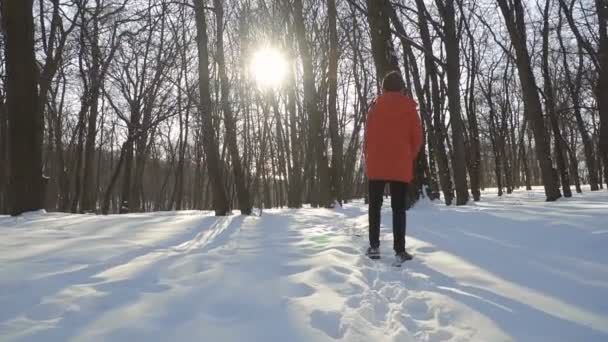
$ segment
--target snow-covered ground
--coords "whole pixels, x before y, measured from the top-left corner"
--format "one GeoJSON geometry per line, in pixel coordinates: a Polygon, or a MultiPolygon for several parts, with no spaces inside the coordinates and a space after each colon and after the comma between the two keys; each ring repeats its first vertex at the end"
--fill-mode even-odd
{"type": "Polygon", "coordinates": [[[501,198],[486,192],[482,202],[459,208],[424,202],[408,213],[408,250],[416,256],[401,269],[391,267],[390,201],[386,201],[383,217],[382,260],[372,261],[361,255],[367,244],[367,208],[361,203],[350,204],[341,209],[267,210],[262,217],[214,217],[207,213],[189,211],[108,216],[33,213],[20,218],[0,217],[0,341],[388,341],[608,341],[608,192],[583,193],[555,203],[545,203],[539,189],[532,192],[521,191],[501,198]]]}

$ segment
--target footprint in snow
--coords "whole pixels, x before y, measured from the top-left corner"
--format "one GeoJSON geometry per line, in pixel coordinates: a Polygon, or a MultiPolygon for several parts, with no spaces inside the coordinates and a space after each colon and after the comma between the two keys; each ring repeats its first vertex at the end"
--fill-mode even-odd
{"type": "Polygon", "coordinates": [[[312,327],[322,331],[330,337],[336,339],[340,339],[345,335],[346,327],[342,323],[342,314],[336,311],[326,311],[316,310],[311,313],[310,318],[311,323],[312,327]]]}
{"type": "Polygon", "coordinates": [[[417,320],[429,320],[434,317],[433,313],[429,307],[425,300],[420,299],[416,298],[408,298],[403,304],[403,309],[413,318],[417,320]]]}

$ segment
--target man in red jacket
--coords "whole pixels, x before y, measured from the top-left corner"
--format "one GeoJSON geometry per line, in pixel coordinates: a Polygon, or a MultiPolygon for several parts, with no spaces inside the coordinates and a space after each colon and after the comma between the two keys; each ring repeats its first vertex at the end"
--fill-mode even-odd
{"type": "Polygon", "coordinates": [[[366,171],[369,182],[369,234],[370,246],[366,253],[371,258],[375,259],[380,257],[379,247],[380,243],[380,219],[384,188],[386,183],[390,185],[393,225],[394,247],[398,263],[411,259],[411,255],[405,251],[405,237],[406,215],[405,205],[407,189],[414,176],[415,161],[422,143],[422,133],[421,124],[417,111],[417,103],[410,97],[402,94],[404,86],[401,76],[398,72],[394,71],[389,73],[384,77],[382,87],[382,95],[376,98],[368,113],[364,144],[364,151],[366,171]]]}

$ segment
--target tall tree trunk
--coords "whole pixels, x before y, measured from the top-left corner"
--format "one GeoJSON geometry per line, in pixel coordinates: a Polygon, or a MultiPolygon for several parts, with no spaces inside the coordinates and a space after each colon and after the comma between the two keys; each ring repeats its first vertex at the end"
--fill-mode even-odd
{"type": "Polygon", "coordinates": [[[516,131],[519,124],[519,118],[516,117],[519,115],[519,105],[516,110],[511,113],[509,133],[510,152],[512,163],[511,162],[513,173],[513,184],[514,188],[518,189],[521,185],[520,159],[519,157],[517,140],[516,137],[516,131]]]}
{"type": "MultiPolygon", "coordinates": [[[[107,215],[110,210],[110,206],[112,202],[112,195],[114,187],[120,175],[121,169],[126,157],[126,153],[129,145],[130,145],[130,140],[127,140],[122,146],[120,150],[120,154],[118,162],[113,173],[111,177],[108,185],[104,194],[103,201],[101,207],[101,211],[103,215],[107,215]]],[[[119,212],[123,208],[119,208],[119,212]]],[[[124,194],[124,188],[123,190],[123,196],[124,194]]]]}
{"type": "Polygon", "coordinates": [[[217,49],[215,57],[217,62],[219,76],[221,84],[221,104],[224,117],[224,122],[226,129],[226,139],[228,146],[239,206],[242,215],[250,215],[252,211],[252,204],[250,198],[249,189],[247,189],[245,175],[243,171],[239,154],[237,142],[236,124],[229,101],[230,91],[229,86],[229,82],[226,71],[224,52],[224,42],[223,38],[224,30],[224,14],[222,0],[214,0],[214,5],[216,17],[216,29],[217,49]]]}
{"type": "Polygon", "coordinates": [[[342,205],[343,197],[343,144],[342,139],[339,133],[339,127],[337,110],[338,66],[338,46],[339,42],[338,38],[336,25],[337,17],[336,0],[327,0],[328,17],[329,27],[329,40],[330,44],[329,51],[328,80],[329,80],[328,89],[328,105],[329,127],[332,150],[332,181],[334,190],[334,194],[338,202],[342,205]]]}
{"type": "MultiPolygon", "coordinates": [[[[403,49],[403,56],[407,89],[412,97],[412,91],[411,86],[413,84],[420,108],[420,113],[423,123],[423,134],[426,142],[426,129],[424,123],[432,127],[432,123],[430,119],[431,114],[429,108],[426,104],[424,94],[420,80],[420,75],[416,60],[411,47],[411,40],[407,39],[407,34],[393,6],[389,5],[390,17],[400,38],[403,49]]],[[[408,191],[408,207],[414,204],[424,190],[431,200],[439,198],[436,176],[433,171],[429,166],[425,148],[422,148],[419,154],[415,169],[415,177],[408,191]],[[428,186],[425,190],[422,188],[428,186]]],[[[432,145],[437,143],[436,136],[432,133],[432,137],[429,141],[429,152],[433,151],[432,145]]],[[[432,153],[430,153],[432,159],[432,153]]]]}
{"type": "Polygon", "coordinates": [[[558,117],[556,111],[556,101],[551,78],[549,66],[549,16],[551,4],[551,0],[546,0],[543,18],[542,41],[542,70],[545,98],[545,108],[549,117],[554,139],[555,153],[557,165],[560,175],[562,186],[562,190],[565,197],[571,197],[569,170],[566,164],[565,149],[565,142],[560,131],[559,126],[558,117]]]}
{"type": "Polygon", "coordinates": [[[389,21],[390,5],[388,0],[367,0],[368,10],[367,16],[371,34],[371,44],[374,63],[376,68],[377,82],[380,85],[384,76],[391,71],[399,71],[399,65],[392,42],[389,21]]]}
{"type": "Polygon", "coordinates": [[[52,117],[54,141],[53,141],[55,153],[55,168],[56,172],[53,176],[57,178],[58,200],[57,209],[62,212],[66,212],[69,206],[70,192],[70,187],[68,174],[65,166],[64,147],[62,138],[63,134],[63,127],[62,123],[63,117],[63,105],[66,92],[66,82],[64,81],[62,85],[62,90],[60,103],[56,106],[57,108],[49,111],[49,115],[52,117]]]}
{"type": "MultiPolygon", "coordinates": [[[[127,141],[124,148],[124,158],[121,152],[121,161],[124,159],[123,182],[122,180],[121,197],[120,195],[121,201],[119,211],[119,213],[129,213],[132,208],[132,197],[131,199],[132,192],[131,190],[132,186],[131,184],[134,154],[133,129],[130,127],[127,141]]],[[[121,168],[117,167],[117,171],[121,168]]]]}
{"type": "MultiPolygon", "coordinates": [[[[446,59],[447,57],[448,102],[452,132],[453,148],[454,152],[452,162],[452,166],[454,170],[454,180],[456,191],[456,205],[465,205],[469,198],[466,167],[466,154],[464,140],[464,125],[462,121],[460,95],[460,69],[459,42],[455,20],[456,20],[456,14],[454,8],[454,0],[446,0],[444,6],[440,6],[444,21],[446,59]]],[[[436,2],[440,4],[441,0],[436,2]]]]}
{"type": "MultiPolygon", "coordinates": [[[[91,78],[90,85],[90,93],[85,101],[89,101],[90,105],[84,154],[84,163],[82,179],[82,195],[80,203],[80,212],[91,212],[96,210],[97,205],[97,196],[98,190],[95,185],[94,166],[95,149],[97,134],[97,122],[99,110],[99,102],[101,90],[103,87],[103,79],[105,72],[102,71],[101,52],[99,45],[99,30],[97,17],[92,18],[93,32],[89,35],[91,46],[91,57],[92,61],[89,73],[91,78]]],[[[108,67],[103,67],[104,70],[108,67]]]]}
{"type": "Polygon", "coordinates": [[[283,190],[286,186],[288,190],[289,185],[287,171],[288,167],[286,164],[288,163],[287,140],[283,131],[282,115],[279,109],[279,104],[275,97],[271,100],[273,109],[274,117],[276,121],[275,125],[277,155],[278,156],[277,165],[278,172],[274,179],[279,179],[278,186],[279,184],[280,204],[281,208],[285,203],[283,198],[283,194],[288,192],[283,190]]]}
{"type": "Polygon", "coordinates": [[[183,210],[184,194],[185,160],[186,156],[185,156],[188,143],[190,120],[190,98],[187,102],[185,112],[185,120],[182,119],[181,111],[184,109],[181,106],[181,95],[178,99],[178,107],[180,111],[179,119],[180,129],[180,138],[178,162],[177,168],[175,172],[175,179],[174,192],[172,202],[169,207],[173,207],[176,210],[183,210]]]}
{"type": "MultiPolygon", "coordinates": [[[[419,69],[415,61],[415,56],[410,48],[408,52],[408,57],[410,61],[409,65],[411,69],[414,88],[418,99],[425,141],[428,141],[428,147],[429,151],[428,156],[428,171],[426,176],[427,180],[427,184],[430,188],[426,188],[426,193],[432,201],[440,198],[435,165],[436,155],[436,147],[439,143],[435,134],[432,128],[431,113],[431,105],[426,99],[431,96],[426,96],[420,80],[420,76],[419,69]]],[[[424,158],[426,159],[426,152],[424,149],[419,153],[424,154],[424,158]]]]}
{"type": "Polygon", "coordinates": [[[311,51],[306,38],[306,31],[301,0],[295,0],[293,9],[295,30],[303,68],[304,97],[305,107],[308,114],[309,128],[308,136],[309,138],[309,149],[312,150],[312,156],[315,160],[318,177],[318,182],[316,186],[318,193],[317,201],[321,206],[330,207],[333,205],[331,195],[328,162],[324,144],[323,133],[323,115],[319,108],[319,97],[316,89],[311,51]]]}
{"type": "Polygon", "coordinates": [[[6,106],[4,97],[2,93],[4,91],[0,89],[0,214],[5,214],[9,212],[8,186],[9,169],[10,169],[8,145],[8,114],[6,111],[6,106]]]}
{"type": "Polygon", "coordinates": [[[526,150],[525,138],[526,134],[526,130],[525,126],[527,121],[524,121],[524,124],[522,128],[521,134],[520,147],[521,145],[520,161],[522,166],[523,172],[525,178],[525,182],[526,190],[528,191],[532,190],[531,183],[532,183],[530,170],[528,158],[526,150]]]}
{"type": "MultiPolygon", "coordinates": [[[[439,175],[440,184],[443,192],[446,205],[451,205],[454,197],[454,193],[449,164],[448,159],[448,154],[444,144],[445,136],[445,129],[441,112],[441,99],[439,83],[437,79],[437,67],[435,62],[429,53],[425,53],[425,68],[431,84],[431,95],[433,111],[433,115],[434,145],[435,154],[439,175]]],[[[420,33],[425,51],[433,51],[433,46],[427,23],[426,14],[427,10],[423,0],[416,0],[420,33]]]]}
{"type": "Polygon", "coordinates": [[[83,189],[82,194],[80,212],[90,212],[95,211],[97,199],[97,190],[95,186],[93,170],[94,166],[95,147],[97,134],[97,126],[99,95],[100,97],[99,86],[94,85],[90,108],[85,145],[84,156],[84,164],[82,180],[82,185],[83,189]]]}
{"type": "Polygon", "coordinates": [[[213,206],[216,216],[226,216],[230,211],[228,199],[224,185],[224,178],[221,173],[218,142],[213,129],[213,124],[211,114],[212,110],[209,86],[209,71],[208,69],[209,61],[207,27],[204,0],[194,0],[195,19],[197,30],[198,67],[199,83],[199,113],[201,118],[203,131],[202,133],[203,147],[206,158],[206,164],[212,186],[213,200],[213,206]]]}
{"type": "Polygon", "coordinates": [[[569,166],[570,168],[570,172],[574,178],[575,188],[577,193],[582,193],[580,177],[578,170],[578,160],[576,154],[576,137],[574,133],[574,129],[570,126],[570,146],[566,145],[567,152],[570,160],[569,166]]]}
{"type": "Polygon", "coordinates": [[[595,0],[599,25],[599,43],[598,56],[599,66],[597,90],[597,98],[600,121],[600,151],[604,165],[604,180],[608,187],[608,2],[605,0],[595,0]]]}
{"type": "Polygon", "coordinates": [[[148,109],[144,111],[144,116],[142,124],[142,127],[146,127],[141,132],[139,138],[135,140],[135,167],[132,182],[130,198],[130,210],[138,212],[143,211],[145,202],[143,182],[145,169],[149,156],[149,148],[154,134],[154,130],[152,127],[150,135],[147,127],[150,127],[151,119],[151,108],[148,107],[148,109]]]}
{"type": "Polygon", "coordinates": [[[542,181],[545,189],[546,201],[554,201],[561,197],[558,185],[553,175],[549,144],[548,144],[539,95],[537,91],[536,81],[533,72],[530,58],[526,44],[526,24],[524,18],[524,10],[521,0],[513,0],[511,8],[506,0],[497,0],[503,14],[509,34],[511,38],[511,42],[516,52],[516,59],[524,103],[528,117],[532,125],[535,140],[536,154],[540,164],[542,181]]]}
{"type": "Polygon", "coordinates": [[[562,52],[563,69],[568,88],[568,92],[571,98],[572,104],[577,126],[584,149],[585,161],[589,174],[589,182],[591,191],[595,191],[599,190],[598,183],[599,185],[598,174],[593,145],[581,113],[581,106],[580,91],[582,79],[584,62],[584,55],[582,49],[579,44],[578,57],[578,69],[575,81],[573,79],[570,70],[566,51],[561,32],[561,12],[560,14],[560,22],[557,30],[557,34],[562,52]]]}
{"type": "Polygon", "coordinates": [[[1,4],[2,22],[5,40],[6,70],[7,75],[6,83],[7,105],[6,109],[9,114],[9,126],[10,142],[9,146],[10,168],[9,194],[11,205],[10,214],[19,215],[23,212],[42,209],[44,199],[44,187],[42,171],[42,145],[44,124],[42,110],[38,101],[34,100],[38,98],[36,61],[34,53],[34,28],[32,7],[34,0],[3,0],[1,4]]]}
{"type": "Polygon", "coordinates": [[[492,73],[488,82],[487,90],[483,90],[485,94],[489,109],[489,114],[488,123],[490,136],[490,140],[494,157],[494,168],[496,181],[496,185],[498,190],[498,196],[502,196],[503,194],[502,169],[505,162],[504,149],[501,148],[501,138],[503,134],[502,130],[498,127],[496,110],[494,103],[494,97],[492,81],[493,77],[493,73],[492,73]]]}
{"type": "Polygon", "coordinates": [[[74,182],[74,193],[72,199],[70,212],[75,213],[78,211],[78,206],[81,194],[82,174],[82,168],[84,149],[84,144],[86,121],[86,114],[88,106],[83,104],[81,107],[78,118],[77,131],[77,143],[76,141],[74,168],[73,166],[72,174],[74,182]]]}
{"type": "MultiPolygon", "coordinates": [[[[468,36],[470,47],[470,55],[467,63],[469,64],[468,79],[468,99],[466,108],[467,112],[467,119],[469,127],[469,145],[470,151],[467,153],[469,162],[469,175],[471,183],[471,191],[474,201],[479,201],[481,194],[480,190],[481,172],[480,136],[477,118],[477,108],[475,99],[476,79],[478,71],[477,50],[475,44],[475,39],[469,27],[468,21],[465,21],[465,28],[468,36]]],[[[462,14],[462,1],[458,1],[462,14]]]]}
{"type": "Polygon", "coordinates": [[[288,206],[291,208],[300,208],[302,205],[302,197],[303,185],[302,183],[301,152],[300,140],[298,136],[298,125],[296,99],[295,86],[294,82],[295,78],[294,71],[290,72],[287,99],[287,109],[289,113],[290,135],[290,143],[292,151],[292,167],[290,171],[290,182],[289,196],[290,200],[288,206]]]}

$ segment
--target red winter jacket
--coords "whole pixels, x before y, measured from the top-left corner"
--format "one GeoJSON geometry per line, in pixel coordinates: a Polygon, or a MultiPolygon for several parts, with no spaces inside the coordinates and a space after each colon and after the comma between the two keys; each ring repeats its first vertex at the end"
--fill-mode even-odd
{"type": "Polygon", "coordinates": [[[398,92],[385,92],[374,101],[368,113],[364,142],[364,154],[366,161],[366,171],[368,179],[376,180],[399,181],[408,183],[412,181],[414,174],[414,164],[422,143],[422,132],[420,119],[417,112],[417,104],[413,99],[398,92]]]}

